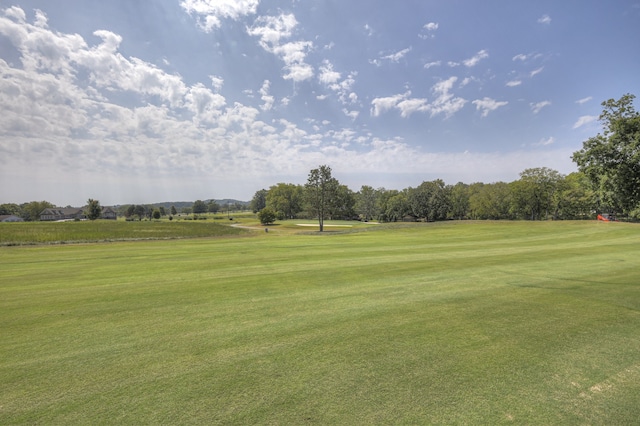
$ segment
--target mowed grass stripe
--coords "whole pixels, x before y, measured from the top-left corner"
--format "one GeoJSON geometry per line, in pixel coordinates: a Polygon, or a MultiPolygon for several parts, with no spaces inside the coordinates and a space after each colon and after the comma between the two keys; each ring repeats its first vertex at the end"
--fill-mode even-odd
{"type": "Polygon", "coordinates": [[[640,348],[638,228],[624,223],[605,228],[593,223],[463,223],[429,224],[326,235],[260,235],[250,239],[182,240],[74,246],[4,248],[0,253],[0,319],[4,327],[0,358],[0,423],[144,423],[295,424],[502,423],[622,423],[638,418],[638,371],[640,348]]]}

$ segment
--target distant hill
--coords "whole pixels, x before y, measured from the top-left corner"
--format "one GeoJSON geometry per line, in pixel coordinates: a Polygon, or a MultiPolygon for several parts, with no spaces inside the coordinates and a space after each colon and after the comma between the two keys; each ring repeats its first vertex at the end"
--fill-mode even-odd
{"type": "MultiPolygon", "coordinates": [[[[163,207],[168,211],[173,205],[179,211],[183,208],[192,206],[195,200],[193,201],[183,201],[161,202],[157,203],[143,204],[146,206],[151,206],[155,208],[163,207]]],[[[248,208],[250,201],[243,201],[232,199],[214,199],[215,203],[217,203],[223,211],[228,205],[234,206],[239,205],[248,208]]],[[[211,199],[207,199],[202,201],[206,203],[210,203],[211,199]]]]}

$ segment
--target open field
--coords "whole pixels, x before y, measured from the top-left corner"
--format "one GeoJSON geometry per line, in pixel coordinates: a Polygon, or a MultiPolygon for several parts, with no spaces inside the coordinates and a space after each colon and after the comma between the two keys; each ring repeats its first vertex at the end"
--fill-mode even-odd
{"type": "Polygon", "coordinates": [[[218,223],[211,221],[185,221],[181,220],[171,221],[138,221],[126,222],[122,220],[97,220],[99,221],[42,222],[0,223],[0,246],[28,244],[44,244],[119,241],[134,240],[192,238],[227,236],[243,234],[243,230],[226,226],[228,222],[218,223]]]}
{"type": "Polygon", "coordinates": [[[300,235],[292,231],[256,232],[247,238],[207,238],[89,244],[0,247],[0,424],[475,424],[638,424],[640,406],[640,226],[620,223],[574,222],[451,222],[343,229],[321,235],[284,223],[282,229],[298,228],[300,235]]]}

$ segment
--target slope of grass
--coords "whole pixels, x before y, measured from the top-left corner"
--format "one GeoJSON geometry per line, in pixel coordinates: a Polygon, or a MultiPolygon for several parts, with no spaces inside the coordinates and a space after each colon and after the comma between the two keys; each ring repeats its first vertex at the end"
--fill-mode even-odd
{"type": "Polygon", "coordinates": [[[245,424],[633,424],[640,416],[640,234],[640,227],[626,224],[602,224],[593,222],[505,223],[451,223],[374,227],[359,232],[304,235],[256,233],[256,238],[183,240],[56,246],[0,248],[0,424],[174,424],[178,423],[245,424]]]}
{"type": "Polygon", "coordinates": [[[245,231],[209,221],[186,221],[182,220],[168,221],[134,221],[130,222],[106,220],[99,220],[95,221],[0,223],[0,246],[35,244],[94,242],[153,239],[167,239],[209,237],[238,235],[244,233],[245,231]]]}

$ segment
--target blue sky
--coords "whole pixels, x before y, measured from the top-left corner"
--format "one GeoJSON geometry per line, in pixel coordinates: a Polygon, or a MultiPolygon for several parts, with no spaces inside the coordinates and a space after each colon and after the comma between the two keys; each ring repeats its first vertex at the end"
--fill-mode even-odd
{"type": "Polygon", "coordinates": [[[58,205],[81,205],[89,198],[98,198],[103,205],[220,198],[250,199],[257,190],[282,182],[304,184],[309,170],[323,164],[331,165],[335,177],[355,191],[363,185],[399,190],[441,177],[446,183],[513,181],[527,167],[549,167],[566,174],[576,170],[569,156],[601,130],[597,121],[602,101],[629,93],[640,95],[640,0],[487,1],[277,0],[125,0],[1,1],[0,10],[0,202],[50,201],[58,205]]]}

